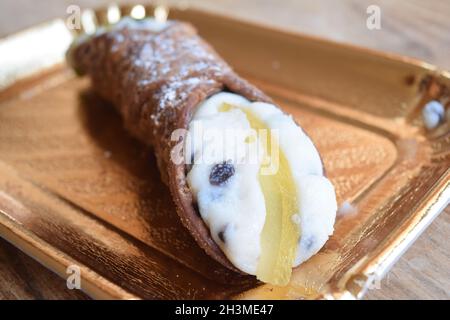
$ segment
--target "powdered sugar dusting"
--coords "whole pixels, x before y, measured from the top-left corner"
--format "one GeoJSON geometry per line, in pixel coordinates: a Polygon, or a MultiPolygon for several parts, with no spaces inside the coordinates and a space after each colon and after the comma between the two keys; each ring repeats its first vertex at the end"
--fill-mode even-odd
{"type": "Polygon", "coordinates": [[[216,92],[226,86],[231,90],[242,90],[241,94],[264,101],[268,100],[262,93],[238,77],[207,43],[198,36],[195,29],[188,24],[175,21],[168,21],[162,30],[156,31],[146,27],[145,23],[124,20],[118,23],[113,27],[87,41],[76,50],[78,54],[77,63],[78,69],[90,74],[100,93],[115,104],[124,117],[128,127],[136,129],[150,141],[152,137],[165,136],[176,127],[180,117],[188,116],[192,109],[184,109],[189,102],[189,108],[194,108],[195,100],[216,92]]]}
{"type": "MultiPolygon", "coordinates": [[[[133,81],[136,85],[136,91],[144,92],[150,88],[160,87],[155,96],[157,103],[150,116],[156,130],[161,124],[161,118],[174,113],[164,109],[180,108],[190,93],[198,86],[215,85],[215,78],[219,78],[231,69],[214,53],[209,46],[203,44],[202,40],[193,32],[181,41],[177,41],[176,35],[179,31],[175,26],[159,33],[151,33],[133,32],[127,37],[134,42],[130,69],[123,79],[122,87],[132,87],[128,81],[133,81]]],[[[119,39],[121,34],[129,32],[126,25],[121,29],[115,30],[111,35],[113,42],[119,39]]],[[[129,92],[136,97],[136,92],[129,92]]],[[[130,54],[129,51],[123,54],[130,54]]]]}

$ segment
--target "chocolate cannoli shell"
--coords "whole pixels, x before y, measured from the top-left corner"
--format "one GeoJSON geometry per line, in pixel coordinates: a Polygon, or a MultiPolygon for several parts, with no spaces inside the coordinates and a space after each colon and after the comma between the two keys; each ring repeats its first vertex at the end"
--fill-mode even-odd
{"type": "Polygon", "coordinates": [[[171,150],[180,141],[171,141],[171,135],[174,130],[182,128],[187,129],[196,107],[203,101],[213,94],[225,90],[239,94],[252,101],[260,101],[271,102],[270,98],[236,74],[232,70],[204,40],[199,37],[196,31],[190,24],[174,21],[170,21],[164,30],[156,32],[136,24],[118,26],[110,30],[74,44],[68,53],[68,60],[76,71],[90,76],[95,91],[103,98],[111,102],[122,116],[126,129],[144,143],[153,147],[163,182],[168,185],[179,217],[199,245],[206,253],[226,267],[238,271],[229,261],[210,235],[209,230],[198,213],[186,180],[186,167],[184,163],[176,164],[171,160],[171,150]]]}

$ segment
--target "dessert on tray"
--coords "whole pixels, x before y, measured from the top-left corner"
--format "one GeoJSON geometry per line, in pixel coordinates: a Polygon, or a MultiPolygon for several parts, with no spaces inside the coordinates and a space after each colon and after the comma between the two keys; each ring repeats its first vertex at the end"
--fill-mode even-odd
{"type": "Polygon", "coordinates": [[[268,96],[237,75],[197,33],[191,25],[177,21],[158,22],[151,19],[136,21],[126,17],[113,26],[100,30],[92,36],[82,36],[75,41],[68,52],[68,61],[78,73],[88,75],[96,92],[114,105],[123,118],[124,124],[130,133],[154,149],[162,179],[169,187],[179,218],[205,252],[224,265],[236,271],[257,276],[259,280],[277,285],[287,285],[293,269],[319,251],[332,233],[337,208],[334,188],[324,174],[323,164],[315,145],[290,116],[279,109],[268,96]]]}

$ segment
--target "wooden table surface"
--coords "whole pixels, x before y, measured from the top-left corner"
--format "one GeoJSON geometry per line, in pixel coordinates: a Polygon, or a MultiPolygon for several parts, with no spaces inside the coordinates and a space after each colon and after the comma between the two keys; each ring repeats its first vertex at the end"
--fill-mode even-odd
{"type": "MultiPolygon", "coordinates": [[[[427,61],[450,71],[450,1],[434,0],[348,0],[342,1],[324,0],[320,1],[304,0],[213,0],[195,0],[193,1],[175,1],[184,5],[189,4],[209,10],[282,27],[339,41],[373,48],[379,50],[409,55],[427,61]],[[381,7],[381,30],[368,30],[366,26],[367,13],[366,9],[371,3],[381,7]]],[[[379,288],[372,290],[366,295],[366,299],[450,299],[450,206],[448,206],[398,262],[381,282],[379,288]]],[[[2,239],[0,239],[0,299],[89,299],[86,295],[79,291],[66,289],[66,282],[2,239]]],[[[65,16],[66,9],[69,4],[79,4],[84,7],[104,5],[112,1],[42,0],[38,2],[30,0],[1,0],[0,5],[0,38],[7,35],[51,18],[65,16]]]]}

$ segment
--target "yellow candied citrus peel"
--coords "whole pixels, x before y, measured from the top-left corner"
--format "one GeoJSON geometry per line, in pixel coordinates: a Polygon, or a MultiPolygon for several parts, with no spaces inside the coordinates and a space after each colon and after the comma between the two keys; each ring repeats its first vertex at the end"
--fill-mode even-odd
{"type": "Polygon", "coordinates": [[[279,286],[287,285],[290,279],[298,241],[300,235],[300,231],[298,227],[293,221],[292,216],[298,212],[298,202],[296,188],[287,159],[279,147],[277,139],[273,139],[269,128],[248,109],[239,107],[224,103],[219,109],[220,112],[227,112],[235,108],[239,109],[245,113],[252,129],[256,130],[259,140],[262,132],[266,133],[266,142],[264,147],[265,158],[269,158],[270,154],[269,150],[278,150],[278,169],[272,175],[264,174],[262,165],[259,172],[259,180],[265,201],[266,213],[265,223],[261,235],[261,256],[260,256],[256,275],[258,279],[264,282],[279,286]]]}

